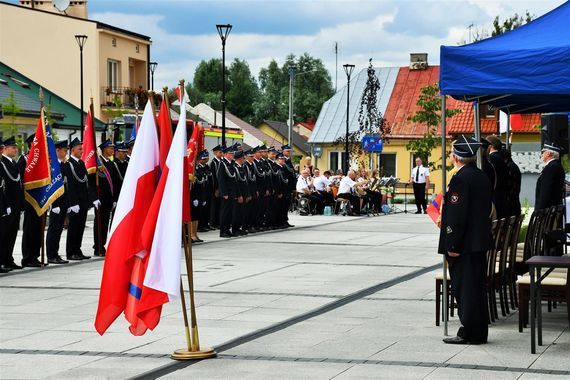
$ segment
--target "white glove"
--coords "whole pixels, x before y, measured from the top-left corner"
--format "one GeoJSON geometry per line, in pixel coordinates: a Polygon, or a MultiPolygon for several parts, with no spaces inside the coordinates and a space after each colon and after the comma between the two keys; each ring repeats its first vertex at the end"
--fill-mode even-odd
{"type": "Polygon", "coordinates": [[[11,209],[9,206],[6,210],[6,215],[9,215],[7,216],[11,215],[11,209]]]}
{"type": "Polygon", "coordinates": [[[113,210],[116,209],[117,203],[118,202],[113,202],[113,207],[112,205],[113,210]]]}
{"type": "Polygon", "coordinates": [[[52,210],[51,210],[54,214],[58,214],[59,215],[61,210],[60,207],[54,207],[56,208],[52,208],[52,210]]]}
{"type": "Polygon", "coordinates": [[[198,207],[199,203],[199,201],[197,200],[193,200],[193,202],[192,202],[194,207],[198,207]]]}
{"type": "Polygon", "coordinates": [[[206,206],[206,203],[208,202],[204,201],[202,202],[202,206],[206,206]]]}
{"type": "Polygon", "coordinates": [[[80,209],[79,205],[75,205],[73,206],[68,209],[68,214],[69,212],[78,213],[80,209]]]}
{"type": "Polygon", "coordinates": [[[100,207],[101,203],[99,199],[98,199],[94,201],[93,204],[96,210],[97,209],[100,207]]]}

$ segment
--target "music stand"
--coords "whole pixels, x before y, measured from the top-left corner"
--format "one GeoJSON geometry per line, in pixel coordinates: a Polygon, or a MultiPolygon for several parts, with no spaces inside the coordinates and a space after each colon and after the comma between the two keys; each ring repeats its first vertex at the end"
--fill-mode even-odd
{"type": "Polygon", "coordinates": [[[392,203],[390,211],[395,214],[405,212],[401,208],[397,207],[395,201],[395,193],[396,186],[399,182],[399,178],[391,177],[390,177],[387,182],[386,186],[391,186],[392,188],[392,203]]]}

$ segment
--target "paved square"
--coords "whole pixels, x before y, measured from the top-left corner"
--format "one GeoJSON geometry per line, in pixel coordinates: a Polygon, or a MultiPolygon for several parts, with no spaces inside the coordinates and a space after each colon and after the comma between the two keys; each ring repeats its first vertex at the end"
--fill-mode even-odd
{"type": "MultiPolygon", "coordinates": [[[[531,355],[529,330],[518,333],[516,312],[492,325],[489,344],[480,346],[450,346],[442,343],[442,329],[434,325],[434,275],[439,269],[441,257],[435,253],[438,231],[425,215],[397,215],[355,218],[331,216],[291,217],[295,228],[220,241],[215,231],[200,235],[207,242],[194,246],[195,285],[201,344],[217,348],[219,358],[192,363],[171,361],[169,354],[185,345],[181,308],[178,303],[166,305],[157,330],[140,337],[131,336],[122,317],[100,338],[93,327],[103,261],[92,259],[79,264],[24,271],[0,277],[0,379],[69,379],[178,378],[213,379],[244,378],[266,379],[270,378],[345,379],[361,378],[458,379],[492,377],[498,379],[570,378],[570,335],[564,306],[544,315],[544,344],[537,355],[531,355]]],[[[450,323],[450,333],[455,333],[459,322],[454,318],[450,323]]],[[[90,253],[91,237],[85,239],[84,249],[90,253]]]]}

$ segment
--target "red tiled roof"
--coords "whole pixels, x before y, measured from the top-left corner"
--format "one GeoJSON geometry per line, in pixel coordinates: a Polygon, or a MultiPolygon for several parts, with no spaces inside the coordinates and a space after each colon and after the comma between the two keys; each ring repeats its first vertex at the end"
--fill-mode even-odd
{"type": "Polygon", "coordinates": [[[512,114],[511,117],[511,129],[513,132],[524,133],[540,133],[540,128],[535,128],[536,125],[541,126],[541,114],[512,114]]]}
{"type": "Polygon", "coordinates": [[[314,123],[302,122],[298,122],[295,124],[300,125],[311,131],[313,130],[315,124],[314,123]]]}
{"type": "MultiPolygon", "coordinates": [[[[449,119],[448,120],[447,128],[448,134],[452,135],[466,133],[474,133],[474,116],[472,103],[459,101],[455,101],[455,104],[448,106],[451,109],[460,109],[462,112],[449,119]]],[[[498,134],[498,124],[495,117],[480,117],[481,134],[498,134]]]]}

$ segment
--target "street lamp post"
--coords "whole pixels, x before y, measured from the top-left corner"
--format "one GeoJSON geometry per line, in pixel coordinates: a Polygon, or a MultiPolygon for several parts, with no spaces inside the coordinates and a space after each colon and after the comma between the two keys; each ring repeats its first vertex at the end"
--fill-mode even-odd
{"type": "Polygon", "coordinates": [[[225,63],[225,46],[227,38],[232,28],[232,24],[217,24],[216,27],[222,42],[222,102],[222,145],[226,146],[226,131],[225,124],[226,94],[226,86],[225,63]]]}
{"type": "Polygon", "coordinates": [[[81,133],[81,141],[83,141],[84,127],[84,101],[83,88],[84,90],[83,81],[83,48],[87,40],[88,36],[84,35],[75,35],[75,38],[79,46],[80,50],[80,101],[81,113],[80,117],[81,133]]]}
{"type": "Polygon", "coordinates": [[[345,168],[345,174],[347,174],[349,169],[349,164],[350,160],[349,155],[349,113],[350,91],[350,78],[355,66],[356,65],[350,64],[344,64],[343,67],[347,76],[347,106],[346,127],[345,150],[345,160],[344,164],[345,168]]]}
{"type": "Polygon", "coordinates": [[[287,144],[292,148],[293,148],[293,144],[292,144],[291,140],[293,121],[293,100],[294,102],[293,90],[294,86],[293,85],[295,74],[296,67],[294,66],[290,66],[288,71],[289,75],[290,82],[289,85],[289,108],[288,137],[287,144]]]}
{"type": "Polygon", "coordinates": [[[149,62],[149,66],[151,74],[151,90],[154,91],[154,72],[158,63],[156,62],[149,62]]]}

